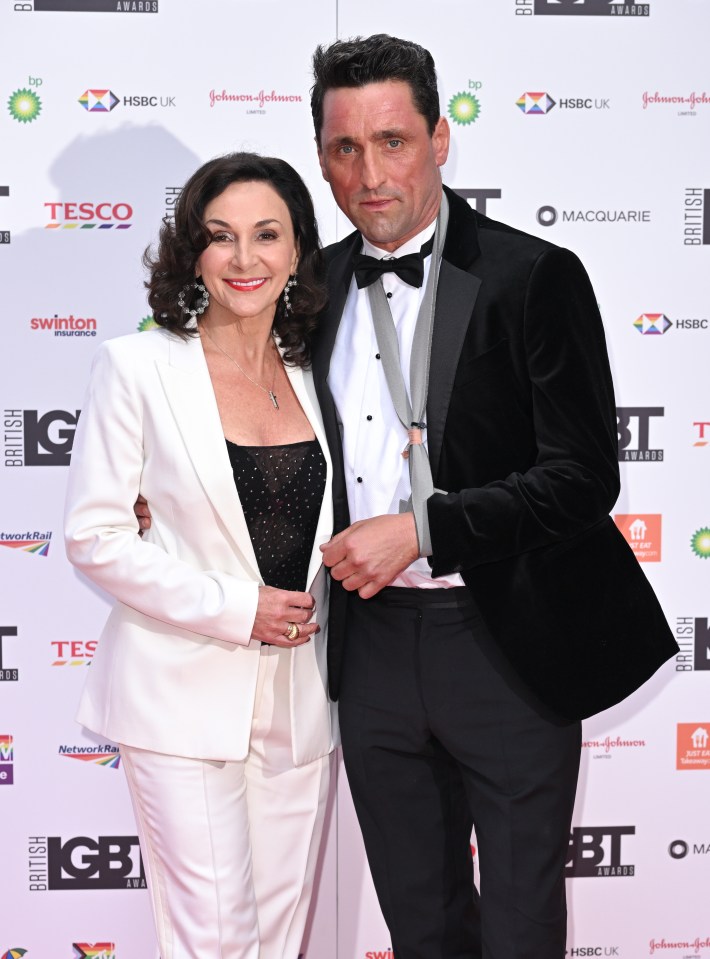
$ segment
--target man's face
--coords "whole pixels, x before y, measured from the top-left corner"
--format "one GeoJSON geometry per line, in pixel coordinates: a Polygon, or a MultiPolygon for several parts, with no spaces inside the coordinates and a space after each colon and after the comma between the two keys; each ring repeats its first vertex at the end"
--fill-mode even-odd
{"type": "Polygon", "coordinates": [[[438,210],[441,194],[440,166],[446,161],[449,145],[449,129],[445,119],[440,117],[433,134],[429,134],[426,121],[413,104],[410,86],[403,81],[386,81],[355,88],[335,88],[326,92],[323,105],[323,122],[318,149],[323,178],[329,183],[337,204],[364,236],[375,245],[392,252],[434,220],[438,210]]]}

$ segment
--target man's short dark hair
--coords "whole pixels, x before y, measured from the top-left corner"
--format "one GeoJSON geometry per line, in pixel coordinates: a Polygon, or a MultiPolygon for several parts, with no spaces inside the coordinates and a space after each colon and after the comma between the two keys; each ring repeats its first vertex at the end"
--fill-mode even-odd
{"type": "Polygon", "coordinates": [[[428,50],[413,42],[382,34],[377,34],[366,38],[358,37],[347,40],[339,40],[327,46],[318,45],[313,57],[314,84],[311,90],[311,108],[317,141],[319,142],[323,121],[323,101],[327,90],[346,87],[360,87],[372,83],[391,81],[404,81],[410,86],[415,107],[426,120],[431,136],[441,115],[434,60],[428,50]]]}

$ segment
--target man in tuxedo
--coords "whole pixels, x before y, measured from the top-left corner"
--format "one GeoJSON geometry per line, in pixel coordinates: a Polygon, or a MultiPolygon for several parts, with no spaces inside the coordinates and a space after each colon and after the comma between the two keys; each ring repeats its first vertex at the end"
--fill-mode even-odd
{"type": "Polygon", "coordinates": [[[380,35],[319,47],[314,56],[313,118],[322,173],[357,232],[328,248],[330,300],[314,348],[313,371],[333,456],[336,534],[322,554],[333,578],[329,633],[330,694],[339,701],[345,763],[374,881],[397,959],[563,959],[566,935],[564,873],[580,755],[580,718],[616,703],[649,677],[678,648],[636,560],[608,516],[619,490],[614,397],[601,320],[588,276],[574,254],[477,214],[440,180],[449,145],[449,126],[440,114],[433,57],[418,44],[380,35]],[[475,825],[484,895],[474,889],[470,836],[475,825]],[[413,408],[423,372],[426,403],[423,416],[413,408]],[[395,377],[411,402],[392,399],[395,377]]]}

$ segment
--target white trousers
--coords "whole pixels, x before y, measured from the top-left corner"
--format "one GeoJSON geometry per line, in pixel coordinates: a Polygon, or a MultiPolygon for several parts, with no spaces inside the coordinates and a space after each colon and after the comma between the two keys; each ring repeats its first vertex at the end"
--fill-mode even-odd
{"type": "Polygon", "coordinates": [[[312,891],[329,784],[330,756],[296,768],[292,761],[289,695],[289,649],[262,646],[249,754],[245,761],[233,762],[195,759],[164,755],[121,744],[120,749],[131,795],[159,941],[161,959],[298,959],[312,891]]]}

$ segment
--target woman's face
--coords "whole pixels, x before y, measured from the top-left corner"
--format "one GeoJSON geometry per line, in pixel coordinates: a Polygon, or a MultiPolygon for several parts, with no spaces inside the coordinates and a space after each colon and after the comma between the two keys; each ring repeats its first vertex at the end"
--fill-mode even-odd
{"type": "Polygon", "coordinates": [[[213,239],[197,260],[196,275],[201,275],[210,295],[209,316],[212,322],[231,321],[236,317],[251,324],[263,321],[270,327],[273,321],[276,303],[289,277],[296,269],[298,253],[289,211],[284,201],[266,181],[233,182],[217,197],[207,204],[204,214],[204,222],[213,239]]]}

